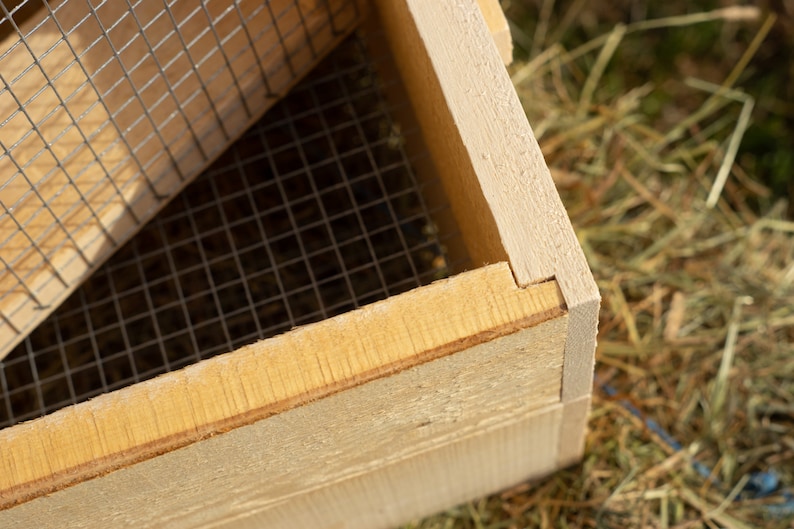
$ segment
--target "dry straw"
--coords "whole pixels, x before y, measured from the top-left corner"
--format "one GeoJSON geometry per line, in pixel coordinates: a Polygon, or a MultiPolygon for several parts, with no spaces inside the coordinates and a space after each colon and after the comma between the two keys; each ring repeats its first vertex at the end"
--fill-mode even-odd
{"type": "Polygon", "coordinates": [[[498,495],[413,524],[412,528],[706,527],[710,528],[793,527],[794,511],[785,490],[794,486],[794,225],[784,217],[785,205],[736,163],[737,152],[751,119],[754,99],[736,85],[775,21],[753,7],[736,7],[615,26],[611,31],[570,50],[560,40],[582,17],[588,2],[575,1],[553,26],[554,1],[543,1],[533,37],[516,24],[513,37],[530,53],[529,60],[513,66],[513,79],[600,287],[604,299],[597,356],[597,383],[584,462],[540,482],[524,484],[498,495]],[[698,79],[670,79],[679,90],[656,119],[643,109],[658,100],[662,87],[646,84],[616,94],[608,81],[622,74],[616,58],[622,47],[642,45],[647,32],[675,29],[696,31],[701,24],[735,24],[756,34],[720,84],[698,79]]]}

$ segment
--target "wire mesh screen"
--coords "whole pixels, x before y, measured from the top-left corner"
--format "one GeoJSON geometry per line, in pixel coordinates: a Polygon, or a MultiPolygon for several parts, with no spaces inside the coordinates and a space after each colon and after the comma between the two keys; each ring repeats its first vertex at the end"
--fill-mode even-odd
{"type": "Polygon", "coordinates": [[[7,426],[246,344],[407,290],[446,275],[449,264],[443,248],[457,234],[438,235],[427,206],[421,191],[436,184],[418,181],[413,168],[424,154],[418,149],[406,150],[406,141],[415,142],[418,132],[400,126],[408,106],[386,101],[361,38],[348,40],[132,239],[0,364],[0,426],[7,426]]]}
{"type": "Polygon", "coordinates": [[[66,0],[56,1],[20,0],[0,2],[0,176],[0,258],[5,271],[0,278],[0,358],[67,296],[68,292],[119,247],[168,200],[197,175],[358,23],[360,15],[356,0],[238,0],[231,2],[220,0],[66,0]]]}

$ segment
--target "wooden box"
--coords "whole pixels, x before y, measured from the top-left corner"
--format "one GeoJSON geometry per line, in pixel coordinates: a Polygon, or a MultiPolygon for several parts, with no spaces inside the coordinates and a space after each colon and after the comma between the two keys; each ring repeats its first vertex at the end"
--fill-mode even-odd
{"type": "MultiPolygon", "coordinates": [[[[449,251],[468,254],[468,268],[450,277],[247,346],[0,431],[0,526],[20,527],[390,527],[572,464],[581,457],[590,400],[599,294],[483,16],[475,1],[380,0],[361,4],[340,19],[352,29],[369,16],[367,32],[382,34],[424,141],[410,147],[430,153],[422,172],[436,176],[442,185],[425,187],[428,202],[448,201],[452,217],[437,219],[439,229],[456,224],[464,246],[449,251]]],[[[112,254],[116,241],[157,210],[214,156],[177,155],[181,144],[167,144],[171,158],[161,179],[121,188],[140,194],[140,211],[108,200],[107,214],[114,218],[74,236],[71,253],[112,254]]],[[[41,289],[28,283],[19,306],[58,303],[75,287],[41,289]]],[[[205,150],[230,141],[243,132],[207,127],[205,150]]],[[[247,124],[265,110],[246,111],[243,104],[220,121],[247,124]]],[[[78,283],[99,265],[99,256],[68,269],[78,283]]],[[[21,174],[34,166],[19,163],[7,153],[0,161],[21,174]]],[[[320,33],[327,42],[339,41],[348,30],[320,33]]],[[[8,283],[29,277],[17,271],[4,277],[8,283]]],[[[171,112],[194,112],[182,101],[171,112]]],[[[113,166],[126,171],[123,152],[113,166]]],[[[78,134],[76,144],[96,141],[78,134]]],[[[333,11],[334,1],[319,3],[333,11]]],[[[68,177],[71,168],[56,164],[68,177]]],[[[61,255],[67,264],[80,261],[61,255]]]]}

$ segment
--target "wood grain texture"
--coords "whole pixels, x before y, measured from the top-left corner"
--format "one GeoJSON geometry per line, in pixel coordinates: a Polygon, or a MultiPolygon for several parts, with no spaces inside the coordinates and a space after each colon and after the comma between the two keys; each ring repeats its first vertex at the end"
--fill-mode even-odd
{"type": "Polygon", "coordinates": [[[567,401],[564,406],[560,426],[560,446],[557,460],[558,468],[564,468],[580,461],[584,453],[585,448],[586,432],[591,403],[591,395],[585,395],[576,399],[567,401]]]}
{"type": "Polygon", "coordinates": [[[171,2],[168,12],[158,0],[104,2],[96,8],[81,0],[62,0],[41,8],[0,42],[0,174],[4,175],[0,193],[0,262],[10,268],[0,275],[0,359],[69,295],[75,287],[234,141],[361,21],[364,2],[345,0],[277,0],[266,3],[250,0],[240,0],[232,6],[222,2],[171,2]]]}
{"type": "MultiPolygon", "coordinates": [[[[252,425],[239,432],[244,439],[231,432],[197,445],[203,453],[188,448],[177,461],[171,455],[136,465],[81,486],[71,488],[0,513],[0,523],[13,522],[13,527],[41,529],[83,527],[142,527],[267,529],[320,528],[374,529],[391,527],[529,479],[543,476],[553,471],[563,405],[557,404],[537,410],[513,414],[502,422],[495,421],[467,433],[450,437],[448,443],[408,452],[402,450],[401,438],[396,436],[397,445],[385,447],[389,456],[366,465],[356,464],[342,469],[350,452],[332,451],[337,439],[328,439],[322,429],[308,441],[320,444],[278,446],[276,437],[252,425]],[[320,454],[330,454],[323,462],[332,468],[306,484],[306,476],[284,476],[284,472],[294,468],[292,460],[303,457],[321,460],[320,454]],[[232,485],[237,495],[230,498],[216,492],[232,485]],[[151,479],[167,471],[170,479],[151,479]],[[134,513],[135,505],[146,505],[134,513]]],[[[354,424],[348,430],[347,449],[367,444],[354,424]]],[[[290,427],[300,428],[306,418],[288,416],[290,427]]],[[[422,435],[419,427],[407,439],[416,440],[422,435]]]]}
{"type": "MultiPolygon", "coordinates": [[[[0,506],[10,506],[196,442],[377,379],[389,380],[394,394],[421,389],[398,378],[400,371],[502,338],[518,341],[526,354],[518,354],[528,394],[513,386],[496,387],[488,372],[499,367],[482,359],[480,368],[470,367],[470,382],[440,379],[426,390],[432,394],[485,384],[509,411],[517,399],[525,398],[539,406],[559,401],[561,359],[547,349],[563,343],[567,327],[564,306],[555,281],[524,289],[516,288],[508,266],[502,263],[462,274],[334,318],[310,325],[189,367],[100,397],[42,418],[0,431],[0,506]],[[537,327],[531,340],[516,333],[550,319],[561,320],[553,330],[537,327]],[[477,383],[477,376],[490,381],[477,383]]],[[[487,404],[479,414],[486,416],[496,413],[491,397],[482,396],[487,404]]],[[[411,413],[419,414],[437,404],[428,398],[411,413]]],[[[309,442],[311,431],[292,438],[296,444],[309,442]]],[[[450,436],[463,424],[450,424],[450,436]]]]}
{"type": "Polygon", "coordinates": [[[475,0],[426,2],[421,0],[376,0],[379,16],[426,139],[475,265],[507,260],[519,285],[524,286],[556,278],[570,310],[570,332],[566,351],[563,400],[574,400],[591,392],[596,330],[600,296],[542,155],[475,0]]]}

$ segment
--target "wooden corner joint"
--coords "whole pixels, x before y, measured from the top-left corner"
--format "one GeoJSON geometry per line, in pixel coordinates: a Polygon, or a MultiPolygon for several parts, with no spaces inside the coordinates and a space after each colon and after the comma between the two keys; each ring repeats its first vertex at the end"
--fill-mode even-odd
{"type": "MultiPolygon", "coordinates": [[[[356,403],[355,391],[374,381],[389,379],[440,360],[455,364],[458,353],[484,347],[498,348],[502,340],[550,321],[561,321],[551,337],[541,332],[529,343],[522,339],[509,346],[518,353],[517,362],[531,351],[530,362],[541,362],[534,376],[547,378],[546,367],[553,364],[562,369],[561,353],[568,316],[558,286],[553,281],[526,288],[516,287],[507,263],[499,263],[467,272],[327,320],[303,327],[168,374],[105,395],[0,432],[0,510],[203,441],[221,433],[228,432],[340,394],[347,394],[356,403]],[[535,348],[550,350],[547,361],[535,348]]],[[[559,401],[559,382],[554,380],[545,398],[559,401]]]]}

